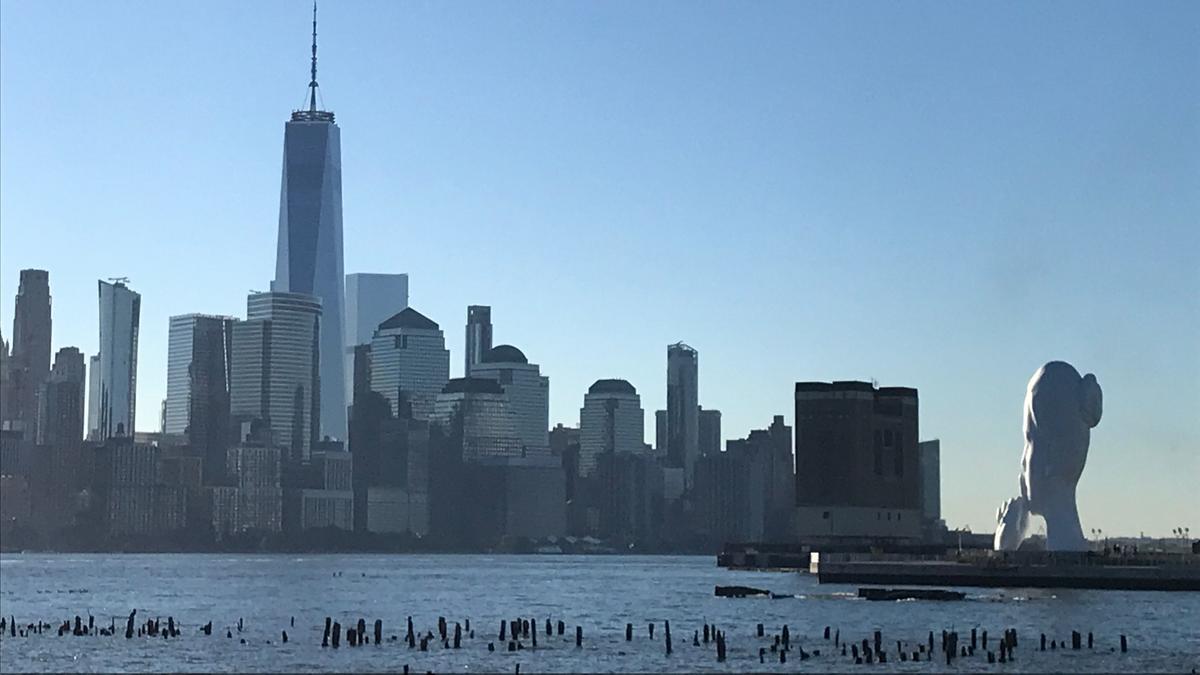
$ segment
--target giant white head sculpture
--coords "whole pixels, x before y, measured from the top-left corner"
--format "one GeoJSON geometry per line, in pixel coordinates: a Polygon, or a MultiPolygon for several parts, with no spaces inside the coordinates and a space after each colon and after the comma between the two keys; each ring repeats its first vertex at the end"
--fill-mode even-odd
{"type": "Polygon", "coordinates": [[[1020,496],[1007,501],[998,511],[994,547],[998,550],[1015,550],[1028,534],[1028,515],[1041,515],[1046,522],[1046,549],[1051,550],[1086,550],[1087,544],[1082,532],[1076,502],[1076,487],[1086,462],[1091,429],[1097,425],[1102,413],[1102,392],[1093,374],[1082,376],[1068,363],[1054,360],[1039,368],[1029,382],[1024,405],[1024,429],[1025,443],[1021,461],[1020,496]]]}

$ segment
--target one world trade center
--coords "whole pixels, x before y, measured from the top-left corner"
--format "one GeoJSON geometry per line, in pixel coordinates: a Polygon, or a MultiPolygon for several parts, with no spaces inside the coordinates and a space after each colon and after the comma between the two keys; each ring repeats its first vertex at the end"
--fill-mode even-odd
{"type": "Polygon", "coordinates": [[[286,124],[282,176],[276,270],[272,291],[309,294],[321,299],[319,389],[321,434],[344,439],[346,434],[346,407],[343,351],[344,295],[340,132],[332,112],[318,109],[316,67],[316,7],[314,2],[311,76],[307,109],[294,111],[286,124]]]}

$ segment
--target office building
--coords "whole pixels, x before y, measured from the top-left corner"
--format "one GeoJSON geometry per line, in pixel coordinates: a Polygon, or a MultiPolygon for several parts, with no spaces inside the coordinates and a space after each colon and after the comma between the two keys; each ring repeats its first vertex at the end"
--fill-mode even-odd
{"type": "Polygon", "coordinates": [[[922,518],[929,523],[935,523],[941,519],[940,506],[940,439],[935,439],[918,443],[918,463],[920,475],[920,498],[922,518]]]}
{"type": "Polygon", "coordinates": [[[457,440],[457,459],[464,462],[479,461],[486,458],[520,457],[527,456],[517,428],[517,420],[511,409],[508,397],[498,382],[494,379],[469,377],[449,380],[437,398],[430,422],[439,426],[445,435],[457,440]]]}
{"type": "Polygon", "coordinates": [[[409,280],[407,274],[352,273],[345,276],[346,309],[345,338],[344,344],[345,354],[346,393],[349,398],[353,398],[354,384],[353,379],[354,351],[356,347],[370,344],[375,331],[379,324],[408,307],[409,280]]]}
{"type": "Polygon", "coordinates": [[[493,342],[491,316],[491,306],[472,305],[467,308],[468,317],[466,327],[464,376],[471,376],[473,366],[481,362],[484,354],[491,350],[493,342]]]}
{"type": "Polygon", "coordinates": [[[657,455],[664,457],[666,456],[666,450],[668,442],[667,421],[667,410],[655,410],[655,450],[657,455]]]}
{"type": "Polygon", "coordinates": [[[168,340],[167,395],[164,405],[163,433],[185,437],[194,452],[203,458],[205,480],[212,485],[223,480],[227,446],[231,439],[230,394],[233,325],[236,320],[231,317],[188,314],[170,318],[168,340]]]}
{"type": "Polygon", "coordinates": [[[721,421],[721,412],[717,410],[700,408],[698,415],[698,448],[701,456],[720,452],[722,448],[721,421]]]}
{"type": "Polygon", "coordinates": [[[698,357],[696,350],[681,342],[669,346],[667,351],[668,367],[667,399],[667,466],[683,468],[684,486],[690,486],[693,476],[693,464],[699,453],[698,357]]]}
{"type": "Polygon", "coordinates": [[[320,301],[312,296],[294,293],[252,293],[248,298],[247,320],[232,322],[230,403],[232,419],[238,422],[260,420],[269,428],[272,442],[282,450],[286,461],[297,462],[307,458],[314,444],[319,438],[319,413],[321,405],[319,382],[319,343],[322,309],[320,301]]]}
{"type": "Polygon", "coordinates": [[[527,453],[547,454],[549,446],[548,436],[549,424],[549,378],[541,375],[539,365],[530,363],[522,351],[511,345],[499,345],[484,353],[480,362],[472,366],[470,377],[492,379],[499,383],[508,398],[509,407],[514,417],[518,436],[527,453]]]}
{"type": "Polygon", "coordinates": [[[232,484],[207,488],[210,497],[211,525],[218,539],[246,532],[264,533],[279,532],[283,530],[283,491],[281,487],[282,466],[281,453],[278,448],[239,444],[227,449],[225,474],[233,480],[232,484]]]}
{"type": "Polygon", "coordinates": [[[601,455],[619,453],[644,454],[644,413],[636,389],[624,379],[601,379],[592,384],[584,398],[584,404],[580,411],[578,475],[585,477],[592,475],[601,455]]]}
{"type": "Polygon", "coordinates": [[[876,387],[866,382],[843,381],[839,382],[799,382],[795,384],[796,514],[797,533],[802,537],[855,537],[913,539],[920,537],[921,513],[920,476],[917,452],[918,424],[918,390],[904,387],[876,387]]]}
{"type": "Polygon", "coordinates": [[[24,432],[28,438],[36,438],[39,390],[49,374],[51,353],[51,299],[48,283],[48,272],[44,270],[26,269],[20,271],[20,280],[15,305],[11,351],[8,364],[8,409],[10,427],[24,432]]]}
{"type": "Polygon", "coordinates": [[[792,429],[784,423],[782,415],[775,415],[769,428],[752,430],[745,439],[727,441],[727,450],[735,456],[752,458],[759,463],[764,479],[761,496],[762,510],[765,519],[762,529],[763,540],[771,542],[786,542],[792,539],[792,512],[795,507],[795,476],[792,446],[792,429]]]}
{"type": "Polygon", "coordinates": [[[429,418],[436,398],[449,379],[449,352],[445,347],[444,335],[437,324],[409,306],[380,324],[373,335],[370,356],[370,387],[388,400],[393,416],[424,420],[429,418]]]}
{"type": "Polygon", "coordinates": [[[187,489],[183,486],[167,484],[162,478],[159,468],[159,461],[163,451],[158,446],[136,443],[128,436],[117,436],[95,450],[95,472],[93,477],[96,497],[108,535],[114,537],[139,536],[159,536],[181,530],[186,526],[188,514],[187,489]]]}
{"type": "Polygon", "coordinates": [[[123,278],[111,282],[99,281],[99,358],[96,370],[96,384],[94,393],[98,399],[94,408],[89,403],[89,411],[94,409],[96,416],[94,427],[96,431],[95,439],[101,442],[116,436],[132,437],[135,427],[137,355],[140,315],[140,295],[127,287],[123,278]]]}
{"type": "Polygon", "coordinates": [[[344,329],[344,286],[340,133],[333,112],[318,109],[316,70],[316,13],[314,8],[311,74],[307,109],[294,111],[285,126],[284,151],[281,187],[276,272],[271,291],[314,296],[321,305],[319,376],[320,394],[310,398],[320,401],[320,418],[314,426],[318,433],[340,439],[345,437],[347,427],[346,416],[344,329]]]}
{"type": "Polygon", "coordinates": [[[766,490],[765,458],[740,447],[733,447],[730,451],[707,454],[697,459],[693,498],[696,520],[695,529],[711,547],[716,547],[733,542],[763,542],[766,518],[764,494],[766,490]]]}
{"type": "Polygon", "coordinates": [[[14,396],[11,390],[10,371],[10,358],[8,342],[4,340],[0,333],[0,430],[7,429],[6,424],[10,418],[10,411],[14,396]]]}
{"type": "Polygon", "coordinates": [[[54,365],[41,388],[38,412],[38,445],[78,448],[83,438],[85,390],[85,367],[83,354],[76,347],[65,347],[56,352],[54,365]]]}

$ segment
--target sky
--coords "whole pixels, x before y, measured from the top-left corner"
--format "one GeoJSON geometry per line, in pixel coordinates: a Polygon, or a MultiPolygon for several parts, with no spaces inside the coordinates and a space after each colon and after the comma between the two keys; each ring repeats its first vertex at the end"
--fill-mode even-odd
{"type": "MultiPolygon", "coordinates": [[[[1200,61],[1200,3],[647,2],[363,2],[325,2],[319,20],[321,97],[342,129],[345,270],[410,274],[410,303],[445,329],[453,376],[460,374],[467,304],[492,304],[496,343],[515,343],[551,378],[550,422],[575,425],[586,388],[598,378],[623,377],[638,387],[653,443],[653,410],[665,407],[666,346],[682,339],[699,351],[700,403],[723,412],[723,438],[739,438],[780,414],[791,424],[795,381],[855,379],[919,388],[921,439],[941,438],[942,512],[949,526],[991,531],[997,505],[1017,493],[1023,394],[1032,372],[1049,360],[1066,360],[1097,376],[1106,400],[1078,493],[1084,532],[1165,535],[1180,525],[1200,530],[1200,61]]],[[[165,390],[168,317],[193,311],[244,316],[247,291],[268,288],[274,272],[284,122],[307,94],[311,8],[304,2],[18,2],[0,1],[0,330],[9,339],[19,269],[48,268],[54,305],[54,345],[97,349],[97,279],[124,275],[142,296],[136,427],[155,431],[165,390]]]]}

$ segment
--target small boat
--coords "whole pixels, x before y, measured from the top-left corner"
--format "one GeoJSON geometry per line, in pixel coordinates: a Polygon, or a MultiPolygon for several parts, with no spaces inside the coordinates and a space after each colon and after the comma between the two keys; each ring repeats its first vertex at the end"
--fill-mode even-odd
{"type": "Polygon", "coordinates": [[[770,595],[770,591],[766,590],[743,586],[719,586],[715,586],[714,595],[717,597],[726,597],[741,598],[749,596],[765,595],[770,595]]]}
{"type": "Polygon", "coordinates": [[[892,601],[909,599],[947,601],[964,599],[966,594],[962,592],[933,589],[897,589],[875,588],[858,588],[858,597],[873,601],[892,601]]]}

